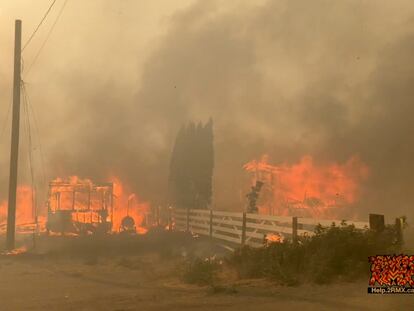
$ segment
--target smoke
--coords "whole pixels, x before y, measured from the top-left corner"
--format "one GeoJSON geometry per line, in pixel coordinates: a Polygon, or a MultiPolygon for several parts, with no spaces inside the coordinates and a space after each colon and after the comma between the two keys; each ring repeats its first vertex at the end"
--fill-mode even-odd
{"type": "MultiPolygon", "coordinates": [[[[134,12],[146,9],[131,1],[124,1],[122,10],[115,4],[91,2],[90,6],[101,11],[89,11],[90,20],[73,8],[68,13],[55,42],[61,42],[65,51],[51,45],[48,59],[41,63],[49,69],[37,68],[29,85],[38,115],[46,157],[46,165],[50,176],[72,174],[103,180],[110,175],[117,175],[140,195],[154,203],[165,203],[169,157],[175,135],[184,121],[214,119],[216,160],[214,191],[215,208],[239,210],[245,204],[246,174],[242,169],[243,164],[267,152],[274,163],[296,162],[307,153],[319,162],[344,162],[353,155],[358,155],[371,169],[370,179],[364,185],[360,207],[363,218],[369,212],[385,213],[391,217],[405,214],[413,217],[411,193],[414,173],[412,134],[414,126],[410,119],[414,112],[412,83],[414,76],[414,66],[410,60],[414,50],[411,30],[414,7],[410,1],[305,1],[293,0],[252,2],[224,1],[196,1],[177,9],[172,4],[169,12],[175,12],[163,22],[163,31],[156,30],[152,20],[152,37],[142,44],[141,29],[134,12]]],[[[2,73],[1,80],[9,77],[2,73]]]]}

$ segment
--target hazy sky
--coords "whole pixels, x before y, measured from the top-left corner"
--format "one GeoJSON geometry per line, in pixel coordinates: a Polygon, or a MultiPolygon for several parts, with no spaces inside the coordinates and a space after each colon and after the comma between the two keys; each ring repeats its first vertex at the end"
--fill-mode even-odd
{"type": "MultiPolygon", "coordinates": [[[[216,146],[215,199],[217,207],[240,209],[240,190],[246,186],[246,175],[241,168],[243,164],[268,152],[273,163],[296,162],[305,154],[312,155],[317,162],[343,162],[357,154],[371,169],[371,178],[363,185],[364,195],[360,203],[361,215],[370,211],[385,212],[391,216],[406,214],[414,216],[411,194],[414,186],[413,103],[414,61],[414,42],[413,29],[414,5],[411,1],[361,0],[331,1],[327,0],[221,1],[151,1],[69,0],[56,28],[29,74],[23,73],[31,105],[36,113],[48,179],[60,175],[75,174],[103,179],[118,174],[136,192],[152,202],[164,202],[169,155],[176,132],[183,122],[214,119],[216,146]]],[[[23,19],[23,43],[27,39],[51,1],[0,0],[0,122],[5,119],[11,96],[14,18],[23,19]]],[[[25,68],[29,67],[64,1],[57,0],[56,6],[23,55],[25,68]]],[[[7,189],[9,138],[8,131],[1,138],[1,194],[7,189]]],[[[40,151],[36,149],[33,156],[40,162],[40,151]]],[[[22,179],[28,175],[22,167],[22,179]]]]}

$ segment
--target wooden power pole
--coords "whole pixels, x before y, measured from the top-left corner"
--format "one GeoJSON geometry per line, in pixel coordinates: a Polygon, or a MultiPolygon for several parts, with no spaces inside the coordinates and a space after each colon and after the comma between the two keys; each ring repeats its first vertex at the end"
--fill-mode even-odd
{"type": "Polygon", "coordinates": [[[21,72],[21,33],[22,25],[21,20],[15,20],[15,38],[14,61],[13,99],[12,125],[11,140],[10,169],[9,182],[8,210],[7,225],[7,241],[6,245],[8,250],[11,250],[15,248],[15,234],[16,212],[17,181],[18,169],[19,130],[20,128],[20,94],[21,72]]]}

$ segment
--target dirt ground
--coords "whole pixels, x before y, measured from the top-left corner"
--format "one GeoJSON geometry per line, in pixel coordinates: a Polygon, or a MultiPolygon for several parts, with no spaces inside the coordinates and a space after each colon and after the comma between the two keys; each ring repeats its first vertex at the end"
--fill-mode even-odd
{"type": "Polygon", "coordinates": [[[124,243],[124,240],[82,241],[77,240],[69,242],[57,239],[48,250],[33,254],[27,253],[16,256],[0,256],[0,311],[7,310],[57,310],[61,311],[106,310],[118,311],[125,310],[236,310],[302,310],[414,310],[414,295],[367,295],[367,280],[324,286],[306,284],[295,287],[279,286],[264,280],[238,280],[232,277],[219,290],[206,286],[189,285],[181,281],[182,254],[173,254],[169,251],[160,251],[168,246],[181,252],[203,252],[207,248],[201,243],[192,246],[175,244],[184,239],[169,240],[162,236],[150,238],[150,245],[158,245],[155,249],[146,247],[147,242],[139,244],[134,240],[124,243]],[[145,251],[134,252],[137,248],[145,251]]]}

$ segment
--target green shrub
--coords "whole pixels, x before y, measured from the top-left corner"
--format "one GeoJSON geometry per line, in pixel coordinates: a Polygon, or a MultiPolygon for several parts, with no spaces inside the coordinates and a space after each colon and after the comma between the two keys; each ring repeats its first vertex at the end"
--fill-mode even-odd
{"type": "Polygon", "coordinates": [[[236,250],[230,261],[236,268],[241,278],[248,278],[265,277],[273,279],[283,284],[294,285],[302,281],[309,281],[317,283],[328,283],[337,279],[352,280],[369,273],[368,256],[376,254],[389,254],[398,253],[400,248],[396,230],[394,226],[387,226],[381,234],[370,230],[359,230],[352,226],[342,222],[340,226],[333,225],[329,227],[318,226],[315,230],[315,235],[311,237],[301,237],[296,245],[290,242],[271,244],[265,247],[257,249],[246,247],[236,250]]]}

